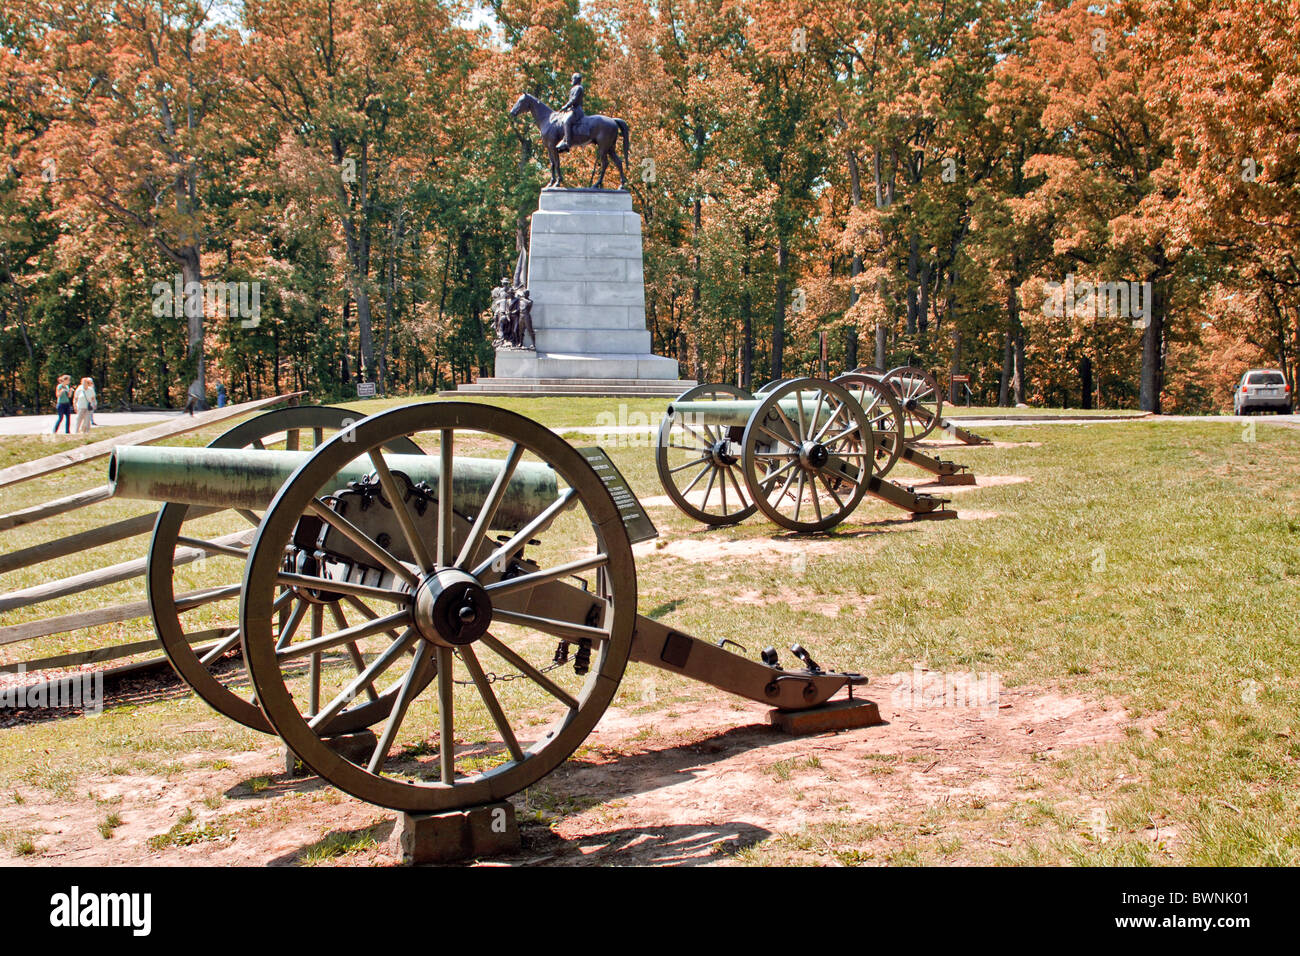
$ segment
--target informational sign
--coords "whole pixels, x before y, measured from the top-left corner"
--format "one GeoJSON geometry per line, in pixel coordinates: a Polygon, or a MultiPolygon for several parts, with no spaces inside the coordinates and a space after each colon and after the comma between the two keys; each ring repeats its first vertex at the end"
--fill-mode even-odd
{"type": "Polygon", "coordinates": [[[376,393],[376,383],[372,382],[357,382],[357,396],[360,398],[375,397],[376,393]]]}
{"type": "Polygon", "coordinates": [[[952,374],[951,379],[954,384],[962,384],[970,382],[970,374],[952,374]]]}
{"type": "Polygon", "coordinates": [[[578,450],[595,471],[610,494],[620,514],[632,544],[658,538],[658,532],[629,485],[605,452],[599,447],[578,448],[578,450]]]}

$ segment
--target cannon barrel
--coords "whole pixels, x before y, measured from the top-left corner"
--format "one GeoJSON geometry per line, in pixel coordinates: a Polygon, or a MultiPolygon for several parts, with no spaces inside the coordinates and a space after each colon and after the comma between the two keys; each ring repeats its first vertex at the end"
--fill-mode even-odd
{"type": "MultiPolygon", "coordinates": [[[[313,453],[297,451],[171,447],[128,446],[115,448],[109,461],[109,482],[113,497],[223,508],[265,509],[291,475],[313,453]]],[[[556,472],[546,463],[521,462],[517,465],[492,524],[493,530],[510,531],[520,528],[556,499],[557,493],[556,472]]],[[[475,517],[501,470],[502,460],[456,457],[453,472],[453,510],[466,517],[475,517]]],[[[390,470],[404,473],[415,485],[424,482],[436,490],[440,473],[439,456],[410,454],[385,454],[390,470]]],[[[361,456],[339,472],[335,480],[339,490],[374,473],[368,456],[361,456]]]]}
{"type": "MultiPolygon", "coordinates": [[[[707,401],[685,401],[675,402],[668,406],[668,416],[679,414],[688,422],[730,427],[744,427],[752,414],[762,403],[762,398],[707,401]]],[[[780,409],[793,422],[797,421],[800,406],[793,396],[778,402],[780,409]]],[[[817,392],[803,394],[803,414],[810,417],[817,408],[817,392]]],[[[823,400],[818,424],[823,424],[832,413],[823,400]]]]}

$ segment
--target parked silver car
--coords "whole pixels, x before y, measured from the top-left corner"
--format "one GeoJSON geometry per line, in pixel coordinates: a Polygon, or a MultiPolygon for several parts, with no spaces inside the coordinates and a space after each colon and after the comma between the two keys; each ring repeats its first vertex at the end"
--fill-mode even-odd
{"type": "Polygon", "coordinates": [[[1251,414],[1266,410],[1282,413],[1290,413],[1292,409],[1292,395],[1283,373],[1275,369],[1254,369],[1246,372],[1238,385],[1234,387],[1233,400],[1234,414],[1241,415],[1251,414]]]}

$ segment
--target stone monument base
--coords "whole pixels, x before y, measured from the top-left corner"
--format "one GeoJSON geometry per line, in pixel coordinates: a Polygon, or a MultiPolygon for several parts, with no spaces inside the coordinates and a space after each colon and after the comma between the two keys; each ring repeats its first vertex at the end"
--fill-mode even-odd
{"type": "Polygon", "coordinates": [[[583,396],[637,398],[675,398],[698,383],[692,380],[662,379],[526,378],[520,377],[494,377],[459,385],[456,390],[440,393],[449,396],[480,395],[505,396],[547,395],[577,397],[583,396]]]}
{"type": "Polygon", "coordinates": [[[624,190],[547,188],[541,192],[538,209],[531,218],[527,281],[537,351],[505,348],[496,350],[495,377],[459,387],[458,392],[497,394],[647,395],[675,397],[696,383],[680,380],[677,360],[653,354],[646,320],[641,218],[633,209],[631,194],[624,190]]]}

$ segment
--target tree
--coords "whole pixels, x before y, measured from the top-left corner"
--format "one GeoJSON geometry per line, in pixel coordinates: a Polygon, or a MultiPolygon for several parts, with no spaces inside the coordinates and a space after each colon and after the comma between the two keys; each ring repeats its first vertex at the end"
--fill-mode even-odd
{"type": "MultiPolygon", "coordinates": [[[[220,106],[231,93],[226,62],[236,41],[223,29],[208,25],[202,5],[184,0],[92,0],[87,3],[20,1],[17,14],[27,29],[28,45],[19,66],[26,109],[44,121],[20,150],[24,189],[46,193],[66,231],[60,244],[66,261],[75,261],[82,250],[100,249],[95,262],[103,268],[144,240],[180,271],[185,290],[201,287],[201,253],[204,241],[204,172],[206,160],[222,151],[228,129],[220,106]]],[[[205,401],[204,312],[191,306],[184,309],[192,380],[188,391],[205,401]]]]}

